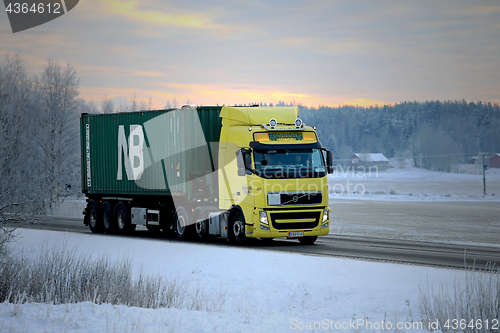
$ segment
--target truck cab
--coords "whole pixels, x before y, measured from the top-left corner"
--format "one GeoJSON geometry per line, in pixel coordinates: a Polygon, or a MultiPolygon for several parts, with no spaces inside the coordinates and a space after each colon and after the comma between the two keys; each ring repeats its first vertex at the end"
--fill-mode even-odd
{"type": "Polygon", "coordinates": [[[324,149],[317,137],[315,129],[303,123],[299,117],[298,107],[277,107],[273,108],[245,107],[223,107],[221,111],[222,125],[219,153],[219,203],[219,208],[230,211],[229,223],[230,233],[237,242],[247,238],[271,239],[278,237],[296,238],[302,243],[311,244],[320,236],[329,234],[330,212],[328,205],[328,183],[327,174],[333,172],[331,153],[324,149]]]}

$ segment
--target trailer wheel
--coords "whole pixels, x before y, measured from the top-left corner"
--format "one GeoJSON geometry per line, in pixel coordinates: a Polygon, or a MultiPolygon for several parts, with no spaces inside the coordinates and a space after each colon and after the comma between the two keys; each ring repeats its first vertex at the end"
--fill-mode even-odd
{"type": "Polygon", "coordinates": [[[189,218],[186,210],[181,206],[181,207],[177,208],[175,214],[174,224],[174,228],[175,234],[178,239],[185,239],[188,233],[188,226],[189,218]]]}
{"type": "Polygon", "coordinates": [[[314,244],[317,239],[317,236],[308,236],[304,237],[298,238],[299,242],[304,245],[310,245],[314,244]]]}
{"type": "Polygon", "coordinates": [[[101,206],[99,210],[99,219],[98,219],[102,225],[105,233],[114,233],[115,229],[113,225],[111,209],[111,204],[110,206],[109,202],[106,201],[101,204],[101,206]]]}
{"type": "Polygon", "coordinates": [[[238,210],[234,214],[230,224],[229,231],[229,238],[231,242],[236,243],[242,243],[244,242],[246,238],[245,233],[245,221],[244,216],[242,212],[238,210]]]}
{"type": "Polygon", "coordinates": [[[135,225],[131,225],[130,223],[128,214],[127,209],[124,203],[119,201],[115,207],[114,214],[114,218],[116,229],[119,234],[125,234],[131,232],[135,229],[135,225]]]}
{"type": "Polygon", "coordinates": [[[195,210],[194,214],[192,218],[192,223],[194,226],[196,238],[201,241],[206,240],[208,237],[208,221],[205,217],[201,210],[195,210]]]}
{"type": "Polygon", "coordinates": [[[86,212],[86,217],[89,227],[92,233],[101,233],[103,232],[103,228],[102,223],[99,222],[98,217],[97,203],[93,200],[90,200],[87,205],[86,212]]]}

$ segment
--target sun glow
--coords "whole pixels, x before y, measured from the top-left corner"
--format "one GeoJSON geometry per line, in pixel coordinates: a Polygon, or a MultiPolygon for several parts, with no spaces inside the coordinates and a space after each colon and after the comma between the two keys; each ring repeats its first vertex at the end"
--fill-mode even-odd
{"type": "Polygon", "coordinates": [[[192,27],[206,27],[210,25],[209,19],[199,15],[177,15],[166,13],[156,10],[141,10],[136,2],[130,1],[125,2],[114,0],[106,3],[109,9],[116,14],[120,14],[130,19],[150,24],[151,23],[159,25],[169,26],[192,27]]]}
{"type": "MultiPolygon", "coordinates": [[[[159,109],[163,108],[168,104],[172,106],[180,106],[185,104],[208,105],[241,105],[258,104],[263,103],[267,105],[271,103],[275,105],[279,102],[287,104],[302,105],[310,107],[317,107],[323,105],[334,106],[351,105],[366,106],[391,104],[391,102],[380,100],[364,98],[355,98],[336,96],[330,96],[298,93],[281,90],[274,90],[273,87],[264,87],[260,88],[251,86],[239,89],[217,85],[208,85],[177,83],[165,83],[153,90],[126,88],[113,89],[107,92],[109,97],[120,96],[130,99],[135,95],[138,102],[142,100],[149,103],[150,97],[154,108],[159,109]]],[[[86,89],[82,86],[82,98],[89,100],[100,101],[103,97],[94,89],[86,89]]],[[[140,75],[155,75],[157,74],[147,72],[143,73],[141,71],[140,75]]]]}

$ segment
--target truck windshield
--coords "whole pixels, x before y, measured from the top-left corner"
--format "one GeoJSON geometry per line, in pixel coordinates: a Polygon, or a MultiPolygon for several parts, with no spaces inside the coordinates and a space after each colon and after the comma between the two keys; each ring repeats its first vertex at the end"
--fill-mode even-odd
{"type": "Polygon", "coordinates": [[[321,150],[319,149],[275,149],[271,150],[254,150],[254,158],[256,174],[264,178],[316,178],[325,176],[325,166],[321,150]]]}

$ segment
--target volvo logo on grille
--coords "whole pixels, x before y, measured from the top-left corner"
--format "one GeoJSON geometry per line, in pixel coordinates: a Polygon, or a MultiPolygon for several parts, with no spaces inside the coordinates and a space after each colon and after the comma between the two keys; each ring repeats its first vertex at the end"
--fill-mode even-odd
{"type": "Polygon", "coordinates": [[[281,206],[286,205],[314,205],[322,203],[322,191],[316,192],[291,192],[268,192],[268,204],[281,206]]]}

